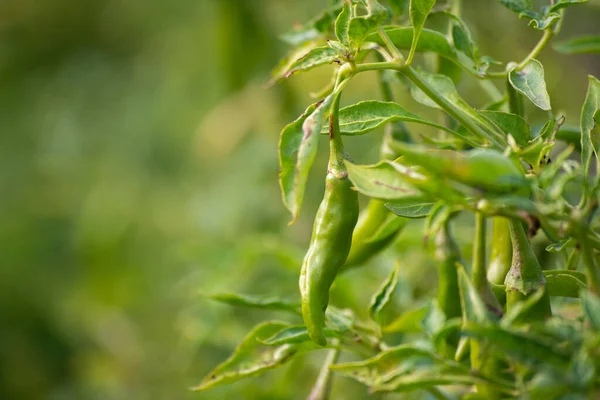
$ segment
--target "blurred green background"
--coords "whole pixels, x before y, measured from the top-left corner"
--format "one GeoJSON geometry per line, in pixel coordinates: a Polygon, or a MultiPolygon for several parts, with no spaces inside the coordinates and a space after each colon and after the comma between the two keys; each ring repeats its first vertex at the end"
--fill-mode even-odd
{"type": "MultiPolygon", "coordinates": [[[[320,155],[313,170],[301,219],[291,228],[279,195],[277,145],[279,131],[311,102],[307,92],[316,91],[330,80],[331,67],[297,76],[274,88],[264,89],[269,71],[288,50],[277,36],[318,13],[325,1],[258,0],[171,0],[134,1],[2,0],[0,10],[0,399],[301,399],[307,396],[324,354],[317,352],[264,376],[203,393],[189,392],[210,369],[225,359],[252,326],[262,320],[289,318],[279,314],[232,308],[211,302],[204,295],[219,292],[297,296],[297,274],[309,238],[313,215],[322,194],[326,152],[320,155]]],[[[435,267],[430,248],[425,252],[418,222],[405,231],[397,245],[364,268],[341,277],[333,290],[333,303],[365,313],[369,297],[392,266],[398,253],[405,266],[394,310],[401,311],[435,287],[435,267]]],[[[464,11],[483,52],[505,62],[523,58],[540,35],[494,0],[464,0],[464,11]]],[[[567,123],[577,125],[589,73],[600,76],[599,56],[562,56],[549,48],[541,54],[554,107],[567,115],[567,123]]],[[[560,39],[600,31],[600,0],[592,0],[588,5],[569,8],[560,39]]],[[[349,152],[359,163],[376,160],[379,134],[347,140],[349,152]]],[[[378,97],[375,75],[364,75],[351,84],[342,102],[378,97]]],[[[359,399],[367,397],[365,388],[338,378],[333,398],[359,399]]],[[[458,89],[476,106],[488,101],[473,80],[465,77],[458,89]]],[[[399,87],[398,100],[420,115],[438,118],[436,113],[415,105],[399,87]]],[[[467,217],[461,229],[469,231],[470,221],[467,217]]]]}

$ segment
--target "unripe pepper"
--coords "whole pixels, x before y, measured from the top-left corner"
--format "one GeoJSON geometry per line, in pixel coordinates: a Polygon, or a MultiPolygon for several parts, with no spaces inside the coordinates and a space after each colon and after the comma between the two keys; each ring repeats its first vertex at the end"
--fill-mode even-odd
{"type": "MultiPolygon", "coordinates": [[[[509,311],[520,302],[526,299],[538,290],[543,289],[546,284],[546,280],[539,263],[534,253],[524,229],[520,221],[510,219],[510,231],[512,243],[512,262],[511,267],[505,279],[506,290],[507,310],[509,311]]],[[[543,320],[551,316],[550,300],[547,289],[542,297],[522,318],[527,321],[538,320],[543,320]]]]}
{"type": "Polygon", "coordinates": [[[299,282],[301,297],[301,305],[303,318],[311,339],[321,345],[326,345],[327,341],[324,334],[325,320],[325,314],[329,301],[329,290],[338,272],[345,262],[350,249],[353,230],[357,222],[359,209],[358,198],[358,193],[354,191],[343,162],[343,147],[339,131],[339,122],[337,117],[339,108],[339,93],[333,101],[330,116],[330,159],[326,183],[325,193],[315,218],[310,245],[303,262],[299,282]]]}
{"type": "Polygon", "coordinates": [[[449,223],[447,221],[437,235],[435,243],[436,247],[436,259],[439,261],[438,266],[438,285],[437,298],[438,304],[448,319],[461,316],[461,308],[456,264],[461,262],[461,257],[459,248],[452,236],[449,223]]]}
{"type": "MultiPolygon", "coordinates": [[[[509,219],[502,217],[494,217],[493,222],[492,245],[487,274],[487,278],[492,284],[499,285],[503,285],[507,274],[511,267],[512,259],[512,244],[510,236],[510,230],[509,219]]],[[[506,293],[503,292],[502,297],[498,299],[502,305],[506,302],[506,293]]]]}

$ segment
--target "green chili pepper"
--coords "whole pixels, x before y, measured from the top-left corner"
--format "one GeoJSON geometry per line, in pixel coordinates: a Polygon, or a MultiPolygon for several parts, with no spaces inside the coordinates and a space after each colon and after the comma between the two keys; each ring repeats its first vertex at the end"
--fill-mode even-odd
{"type": "Polygon", "coordinates": [[[436,257],[438,261],[438,286],[437,299],[439,307],[445,314],[447,319],[449,319],[461,316],[461,308],[458,281],[456,264],[461,262],[461,257],[459,248],[452,236],[449,221],[446,221],[443,227],[438,233],[436,237],[436,257]]]}
{"type": "Polygon", "coordinates": [[[377,199],[371,199],[367,206],[360,216],[352,237],[352,245],[346,262],[343,268],[345,270],[361,265],[392,243],[407,223],[406,219],[393,215],[385,206],[385,202],[377,199]],[[388,226],[393,223],[393,227],[383,235],[379,236],[377,234],[383,226],[388,226]]]}
{"type": "MultiPolygon", "coordinates": [[[[510,232],[512,243],[512,260],[511,267],[505,279],[506,291],[507,311],[514,307],[520,302],[526,299],[538,290],[543,288],[546,283],[546,279],[544,275],[524,229],[520,221],[510,219],[510,232]]],[[[541,299],[521,318],[528,321],[537,320],[543,320],[552,315],[551,314],[550,300],[547,289],[541,299]]]]}
{"type": "Polygon", "coordinates": [[[482,213],[478,212],[475,217],[476,218],[474,239],[473,244],[472,277],[473,284],[476,289],[490,311],[495,312],[493,313],[502,315],[502,307],[493,292],[489,281],[487,280],[485,264],[486,244],[486,221],[485,217],[482,213]]]}
{"type": "MultiPolygon", "coordinates": [[[[504,285],[507,274],[511,267],[512,255],[512,243],[510,239],[510,228],[508,219],[501,217],[495,217],[493,221],[492,244],[489,265],[488,264],[487,278],[492,284],[499,285],[504,285]]],[[[502,305],[506,303],[506,293],[502,290],[501,295],[498,299],[502,305]]]]}
{"type": "Polygon", "coordinates": [[[357,192],[351,189],[352,185],[347,176],[347,172],[343,163],[343,147],[339,130],[339,122],[337,117],[339,108],[339,93],[333,101],[330,116],[330,147],[331,151],[324,198],[321,203],[314,222],[311,242],[303,263],[300,276],[300,290],[302,301],[302,315],[311,339],[321,345],[326,345],[327,341],[324,335],[325,313],[329,300],[329,290],[338,272],[345,262],[349,253],[353,231],[357,222],[359,208],[357,192]]]}
{"type": "Polygon", "coordinates": [[[434,149],[423,146],[413,145],[402,143],[394,143],[393,147],[404,155],[404,160],[425,167],[429,174],[444,177],[477,188],[491,192],[500,193],[510,192],[520,189],[528,189],[528,183],[523,173],[513,161],[498,151],[491,149],[480,149],[464,152],[434,149]]]}

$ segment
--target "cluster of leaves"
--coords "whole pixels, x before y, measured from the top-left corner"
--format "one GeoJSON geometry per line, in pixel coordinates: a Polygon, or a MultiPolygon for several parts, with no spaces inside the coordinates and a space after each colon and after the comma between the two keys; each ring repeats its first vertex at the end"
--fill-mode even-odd
{"type": "MultiPolygon", "coordinates": [[[[384,325],[381,313],[392,298],[398,281],[399,263],[372,298],[369,308],[370,321],[360,320],[354,311],[327,308],[327,330],[330,352],[311,398],[325,398],[330,378],[335,374],[359,381],[375,392],[429,391],[438,398],[452,398],[450,392],[470,399],[520,397],[540,399],[587,398],[600,389],[600,296],[599,236],[597,232],[600,183],[592,163],[598,165],[600,104],[600,81],[591,76],[579,127],[565,125],[565,118],[554,114],[545,83],[544,68],[535,57],[559,31],[565,10],[586,0],[557,0],[537,11],[528,0],[500,0],[543,35],[526,59],[505,64],[481,55],[473,35],[459,15],[460,2],[353,0],[336,4],[305,25],[282,37],[297,48],[273,71],[272,82],[333,62],[340,65],[332,82],[296,121],[283,128],[280,141],[281,183],[283,201],[295,220],[300,212],[308,175],[317,152],[320,139],[329,132],[325,122],[333,100],[358,73],[380,71],[383,84],[405,84],[415,102],[441,110],[448,116],[446,125],[423,118],[388,99],[363,101],[338,110],[339,126],[343,136],[364,135],[386,125],[401,122],[427,125],[439,129],[439,136],[418,138],[419,144],[393,141],[388,146],[400,156],[371,165],[358,165],[346,160],[349,178],[357,191],[370,198],[381,200],[397,218],[425,219],[425,236],[436,237],[460,212],[473,212],[480,218],[501,217],[528,223],[530,237],[541,231],[553,242],[546,250],[566,255],[564,269],[544,271],[534,289],[524,286],[525,300],[507,308],[505,296],[512,282],[508,277],[505,284],[479,279],[474,264],[470,276],[460,262],[456,264],[461,317],[445,315],[438,298],[384,325]],[[461,75],[455,71],[467,71],[490,95],[490,105],[476,110],[461,97],[454,83],[461,75]],[[581,306],[572,320],[557,312],[540,319],[530,319],[530,312],[542,303],[544,296],[576,298],[581,306]],[[420,52],[436,53],[441,70],[435,73],[413,67],[414,55],[420,52]],[[525,101],[548,114],[544,125],[537,131],[524,116],[525,101]],[[443,18],[448,29],[444,32],[424,28],[427,18],[443,18]],[[387,343],[388,334],[417,334],[412,343],[387,343]],[[358,354],[363,361],[335,363],[339,350],[358,354]],[[502,95],[489,79],[505,80],[507,91],[502,95]],[[576,270],[581,263],[585,273],[576,270]]],[[[196,389],[202,390],[258,374],[277,367],[302,354],[321,348],[311,341],[304,326],[271,320],[258,326],[249,333],[229,359],[213,370],[196,389]]],[[[239,295],[218,295],[215,299],[232,305],[283,311],[299,317],[299,302],[239,295]]],[[[557,50],[565,52],[598,51],[599,38],[587,37],[557,44],[557,50]]],[[[486,246],[475,237],[474,247],[486,246]]]]}

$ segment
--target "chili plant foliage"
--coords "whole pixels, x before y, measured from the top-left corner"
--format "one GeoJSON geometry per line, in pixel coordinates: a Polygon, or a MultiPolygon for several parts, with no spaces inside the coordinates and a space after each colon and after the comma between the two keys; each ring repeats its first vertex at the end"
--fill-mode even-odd
{"type": "MultiPolygon", "coordinates": [[[[299,298],[282,299],[220,294],[214,299],[234,305],[278,310],[290,313],[294,323],[267,321],[254,328],[230,357],[213,371],[194,389],[202,390],[264,373],[308,352],[329,348],[310,399],[326,399],[332,379],[353,379],[369,387],[371,393],[428,391],[437,398],[498,399],[502,398],[581,399],[600,397],[600,235],[597,231],[600,183],[596,172],[600,147],[600,81],[591,75],[578,127],[565,125],[565,118],[554,111],[546,88],[543,65],[535,58],[559,31],[565,10],[586,0],[556,0],[538,10],[527,0],[501,0],[502,4],[540,33],[540,40],[525,58],[504,64],[482,55],[469,28],[460,17],[460,1],[438,3],[434,0],[347,0],[327,9],[305,25],[283,36],[297,48],[272,72],[273,83],[307,70],[334,63],[338,65],[331,84],[297,119],[282,129],[279,146],[282,199],[295,221],[300,213],[308,176],[320,146],[328,138],[330,156],[324,197],[314,221],[312,238],[299,275],[299,298]],[[410,219],[424,219],[426,236],[435,243],[439,277],[436,298],[386,324],[380,314],[393,297],[403,264],[401,259],[368,304],[369,320],[361,320],[353,310],[342,310],[329,303],[329,289],[338,275],[361,264],[392,243],[410,219]],[[385,129],[379,163],[359,166],[345,154],[343,142],[381,127],[385,129]],[[377,74],[382,91],[381,100],[369,99],[340,109],[340,98],[357,74],[377,74]],[[452,233],[453,219],[464,213],[474,214],[473,261],[466,266],[452,233]],[[394,102],[393,85],[405,85],[415,102],[436,108],[446,115],[446,124],[426,119],[394,102]],[[455,86],[462,72],[489,93],[489,106],[475,109],[462,98],[455,86]],[[565,255],[562,269],[544,269],[532,247],[531,238],[543,234],[553,243],[545,250],[565,255]],[[534,107],[543,111],[548,118],[541,129],[534,129],[523,110],[534,107]],[[415,53],[433,53],[439,61],[436,72],[416,65],[415,53]],[[416,137],[404,123],[429,125],[438,129],[436,136],[416,137]],[[577,307],[567,315],[555,297],[572,298],[577,307]],[[441,32],[423,27],[430,16],[446,22],[441,32]],[[359,361],[338,362],[339,352],[359,354],[359,361]],[[371,198],[359,215],[358,195],[371,198]],[[400,332],[415,333],[421,337],[396,335],[400,332]]],[[[563,52],[597,52],[593,36],[558,45],[563,52]]]]}

